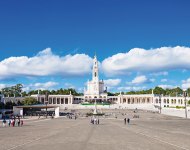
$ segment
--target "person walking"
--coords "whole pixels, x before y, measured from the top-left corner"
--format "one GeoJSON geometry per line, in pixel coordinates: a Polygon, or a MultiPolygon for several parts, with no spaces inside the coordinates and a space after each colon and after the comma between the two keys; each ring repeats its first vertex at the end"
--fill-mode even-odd
{"type": "Polygon", "coordinates": [[[23,120],[21,120],[21,126],[23,126],[23,120]]]}
{"type": "Polygon", "coordinates": [[[20,126],[20,118],[18,118],[18,126],[20,126]]]}
{"type": "Polygon", "coordinates": [[[125,117],[124,119],[124,123],[126,126],[126,123],[127,119],[125,117]]]}
{"type": "Polygon", "coordinates": [[[7,126],[6,125],[6,120],[4,118],[3,123],[3,127],[7,126]]]}
{"type": "Polygon", "coordinates": [[[97,121],[98,125],[99,123],[99,118],[97,121]]]}
{"type": "Polygon", "coordinates": [[[91,124],[94,124],[94,120],[91,116],[91,124]]]}
{"type": "Polygon", "coordinates": [[[94,119],[94,123],[92,124],[97,124],[97,121],[95,117],[94,119]]]}
{"type": "Polygon", "coordinates": [[[10,118],[8,122],[9,128],[11,124],[11,122],[10,118]]]}
{"type": "Polygon", "coordinates": [[[128,125],[130,122],[130,118],[127,119],[128,125]]]}

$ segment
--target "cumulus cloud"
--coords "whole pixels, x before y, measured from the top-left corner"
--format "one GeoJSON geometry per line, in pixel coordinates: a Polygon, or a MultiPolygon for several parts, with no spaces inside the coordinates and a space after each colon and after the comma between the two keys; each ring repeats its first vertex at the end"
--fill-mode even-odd
{"type": "Polygon", "coordinates": [[[190,78],[186,79],[188,80],[182,80],[182,86],[180,86],[184,89],[186,89],[190,88],[190,78]]]}
{"type": "Polygon", "coordinates": [[[146,89],[146,87],[144,86],[139,86],[141,87],[135,86],[127,86],[125,87],[118,87],[117,89],[120,91],[137,91],[146,89]]]}
{"type": "Polygon", "coordinates": [[[0,90],[6,87],[6,84],[0,84],[0,90]]]}
{"type": "Polygon", "coordinates": [[[130,50],[129,52],[123,53],[119,53],[105,59],[102,63],[102,67],[104,71],[107,75],[111,75],[128,74],[132,72],[138,72],[136,71],[144,72],[148,72],[152,73],[157,72],[165,72],[166,70],[181,69],[190,69],[190,47],[185,47],[178,46],[174,47],[164,47],[153,49],[147,50],[139,48],[135,48],[130,50]]]}
{"type": "Polygon", "coordinates": [[[38,90],[38,89],[43,90],[49,90],[58,85],[60,83],[50,81],[48,82],[41,83],[37,83],[26,85],[24,85],[23,90],[23,91],[38,90]]]}
{"type": "Polygon", "coordinates": [[[164,84],[160,85],[157,86],[160,87],[164,89],[171,89],[177,87],[177,86],[170,85],[164,84]]]}
{"type": "Polygon", "coordinates": [[[72,76],[83,75],[89,73],[91,70],[92,62],[92,58],[85,54],[80,54],[61,56],[53,54],[50,48],[48,48],[44,50],[39,52],[36,56],[30,57],[25,56],[15,57],[10,57],[1,61],[0,62],[0,69],[1,67],[0,75],[0,79],[8,78],[18,76],[42,76],[55,75],[68,76],[72,76]]]}
{"type": "Polygon", "coordinates": [[[121,83],[121,79],[106,79],[108,80],[104,80],[105,86],[110,87],[117,86],[121,83]]]}
{"type": "Polygon", "coordinates": [[[146,83],[148,80],[146,76],[142,75],[143,76],[138,76],[133,79],[131,83],[134,84],[139,84],[146,83]]]}
{"type": "Polygon", "coordinates": [[[141,75],[136,77],[130,82],[126,84],[141,84],[150,83],[155,81],[155,79],[151,78],[153,79],[148,79],[145,75],[141,75]]]}

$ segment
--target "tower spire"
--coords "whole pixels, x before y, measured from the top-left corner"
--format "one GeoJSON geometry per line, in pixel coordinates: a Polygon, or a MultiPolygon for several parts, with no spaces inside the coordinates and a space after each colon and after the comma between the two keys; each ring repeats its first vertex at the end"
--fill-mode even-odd
{"type": "Polygon", "coordinates": [[[93,81],[99,81],[98,76],[98,61],[96,56],[96,52],[94,57],[93,64],[93,70],[92,75],[93,81]]]}

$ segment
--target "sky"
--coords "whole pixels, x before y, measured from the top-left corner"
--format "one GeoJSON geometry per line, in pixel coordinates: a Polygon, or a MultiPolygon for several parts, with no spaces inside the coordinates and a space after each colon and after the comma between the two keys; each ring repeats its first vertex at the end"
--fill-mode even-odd
{"type": "Polygon", "coordinates": [[[75,88],[77,91],[82,92],[88,80],[91,80],[92,59],[96,53],[99,63],[100,79],[104,80],[105,84],[111,92],[138,90],[153,88],[157,86],[164,88],[171,88],[178,87],[186,89],[190,86],[190,8],[190,0],[184,0],[120,0],[59,0],[53,1],[51,0],[8,0],[4,1],[0,1],[0,89],[7,86],[11,86],[18,83],[23,83],[25,92],[35,89],[44,89],[75,88]]]}

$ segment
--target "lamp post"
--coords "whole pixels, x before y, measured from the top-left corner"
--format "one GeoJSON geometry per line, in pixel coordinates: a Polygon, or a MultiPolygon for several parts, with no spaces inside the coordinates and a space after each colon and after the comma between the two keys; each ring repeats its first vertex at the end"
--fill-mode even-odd
{"type": "Polygon", "coordinates": [[[162,95],[160,93],[159,97],[160,109],[160,115],[161,113],[161,99],[162,95]]]}
{"type": "Polygon", "coordinates": [[[48,100],[48,96],[49,96],[47,92],[46,91],[45,98],[46,110],[46,119],[47,117],[47,108],[48,100]]]}
{"type": "Polygon", "coordinates": [[[185,105],[185,118],[187,118],[187,102],[186,98],[187,96],[187,92],[185,90],[183,93],[185,105]]]}

